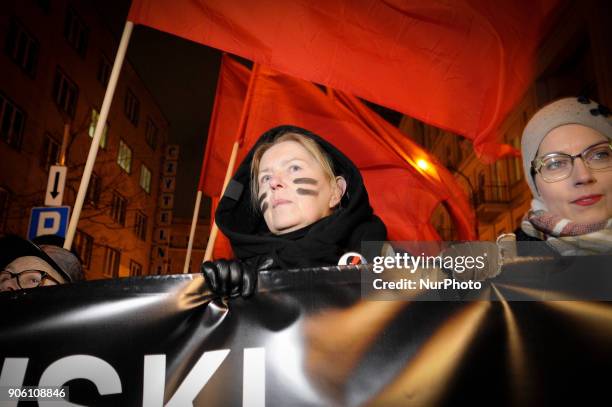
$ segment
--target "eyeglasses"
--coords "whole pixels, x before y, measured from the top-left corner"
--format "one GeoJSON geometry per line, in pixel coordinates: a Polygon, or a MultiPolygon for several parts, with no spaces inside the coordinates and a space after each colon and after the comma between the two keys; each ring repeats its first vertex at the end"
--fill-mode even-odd
{"type": "Polygon", "coordinates": [[[57,284],[62,284],[45,271],[37,270],[27,270],[17,273],[13,273],[7,270],[0,271],[0,290],[4,290],[11,279],[16,279],[18,287],[22,289],[33,288],[40,286],[45,279],[49,279],[57,284]]]}
{"type": "Polygon", "coordinates": [[[560,181],[567,178],[571,175],[574,165],[574,160],[580,157],[586,166],[591,170],[598,171],[612,167],[612,143],[607,142],[603,142],[588,148],[582,152],[576,155],[572,155],[561,153],[551,153],[538,158],[532,161],[532,169],[541,175],[543,180],[550,183],[560,181]]]}

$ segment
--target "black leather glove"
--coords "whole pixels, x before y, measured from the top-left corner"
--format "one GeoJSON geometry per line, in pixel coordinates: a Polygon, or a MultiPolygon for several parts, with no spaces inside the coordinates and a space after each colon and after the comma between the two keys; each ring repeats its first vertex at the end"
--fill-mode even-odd
{"type": "Polygon", "coordinates": [[[229,260],[219,259],[220,260],[202,262],[201,269],[209,286],[214,293],[223,296],[236,297],[241,296],[246,298],[252,296],[255,291],[257,282],[258,268],[252,265],[236,259],[229,260]]]}

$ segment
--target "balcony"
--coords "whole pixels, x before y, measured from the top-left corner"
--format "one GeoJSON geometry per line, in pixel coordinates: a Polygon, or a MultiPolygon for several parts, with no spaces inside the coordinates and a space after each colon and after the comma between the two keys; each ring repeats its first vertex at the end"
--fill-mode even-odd
{"type": "Polygon", "coordinates": [[[510,188],[505,184],[500,184],[496,185],[487,185],[481,186],[474,194],[473,198],[477,215],[479,220],[485,222],[491,222],[501,213],[509,210],[511,201],[510,188]]]}
{"type": "Polygon", "coordinates": [[[510,193],[510,197],[511,201],[515,207],[517,203],[523,202],[531,199],[531,192],[526,182],[521,179],[513,184],[509,187],[510,193]]]}

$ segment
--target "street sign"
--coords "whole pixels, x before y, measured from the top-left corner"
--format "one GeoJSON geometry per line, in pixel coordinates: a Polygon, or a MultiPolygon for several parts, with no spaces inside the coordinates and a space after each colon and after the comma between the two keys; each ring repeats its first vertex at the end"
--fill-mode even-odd
{"type": "Polygon", "coordinates": [[[48,206],[53,206],[58,207],[62,205],[65,182],[66,181],[67,167],[63,166],[55,165],[50,167],[48,182],[45,198],[44,204],[48,206]]]}
{"type": "Polygon", "coordinates": [[[68,206],[61,206],[59,207],[33,207],[31,213],[30,221],[28,229],[28,239],[32,239],[38,236],[50,234],[65,237],[69,221],[70,207],[68,206]]]}

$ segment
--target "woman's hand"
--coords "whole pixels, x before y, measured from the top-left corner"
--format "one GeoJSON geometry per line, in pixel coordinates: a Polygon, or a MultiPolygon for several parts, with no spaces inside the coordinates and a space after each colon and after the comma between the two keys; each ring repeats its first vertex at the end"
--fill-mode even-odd
{"type": "Polygon", "coordinates": [[[246,298],[252,296],[255,291],[257,282],[258,268],[254,266],[236,259],[229,260],[219,259],[220,260],[202,262],[201,269],[211,290],[215,293],[222,296],[228,296],[233,298],[241,296],[246,298]]]}

